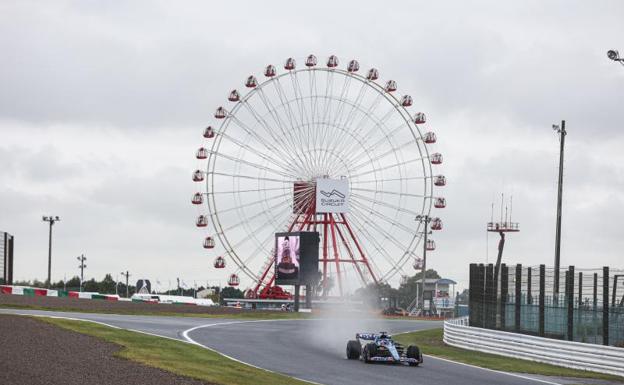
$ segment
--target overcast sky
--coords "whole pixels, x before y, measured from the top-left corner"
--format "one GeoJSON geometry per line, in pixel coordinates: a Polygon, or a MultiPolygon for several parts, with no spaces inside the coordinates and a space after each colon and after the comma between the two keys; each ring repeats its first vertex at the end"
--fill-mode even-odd
{"type": "Polygon", "coordinates": [[[47,225],[41,222],[41,215],[58,215],[62,219],[54,228],[53,281],[78,274],[76,255],[87,254],[86,278],[131,271],[132,278],[159,279],[165,289],[178,276],[188,284],[225,283],[226,275],[212,269],[212,257],[200,247],[202,236],[193,225],[196,213],[189,201],[195,187],[189,177],[195,166],[194,152],[201,143],[201,131],[232,88],[238,87],[249,73],[259,74],[265,64],[281,64],[286,57],[316,54],[322,62],[331,53],[343,60],[358,58],[364,67],[375,66],[398,82],[400,92],[413,95],[439,137],[436,149],[444,154],[443,173],[448,176],[447,207],[441,214],[446,229],[435,237],[439,248],[429,256],[428,265],[467,286],[469,263],[495,259],[497,237],[490,236],[487,249],[485,227],[490,218],[491,203],[502,193],[513,196],[513,219],[520,222],[521,233],[509,235],[504,258],[507,263],[552,264],[554,249],[558,140],[550,125],[567,120],[562,249],[562,264],[583,267],[613,266],[621,269],[624,238],[619,227],[624,214],[624,135],[621,130],[624,107],[624,67],[606,59],[607,49],[624,49],[624,3],[617,1],[432,2],[428,1],[202,2],[14,1],[0,2],[0,228],[16,236],[15,279],[45,279],[47,272],[47,225]]]}

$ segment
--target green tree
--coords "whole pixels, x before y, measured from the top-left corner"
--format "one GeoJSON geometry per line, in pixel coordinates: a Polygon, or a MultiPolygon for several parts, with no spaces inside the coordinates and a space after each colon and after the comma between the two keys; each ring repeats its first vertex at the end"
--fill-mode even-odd
{"type": "Polygon", "coordinates": [[[224,299],[227,298],[244,298],[244,293],[240,289],[233,287],[229,287],[229,286],[221,289],[221,300],[222,304],[225,304],[224,299]]]}
{"type": "Polygon", "coordinates": [[[101,282],[98,283],[98,290],[100,293],[107,294],[114,294],[115,292],[116,287],[116,283],[113,279],[111,274],[106,274],[104,278],[101,282]]]}

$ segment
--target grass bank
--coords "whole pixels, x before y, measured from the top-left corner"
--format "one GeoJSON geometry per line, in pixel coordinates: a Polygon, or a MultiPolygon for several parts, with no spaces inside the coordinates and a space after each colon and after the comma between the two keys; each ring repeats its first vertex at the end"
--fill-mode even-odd
{"type": "Polygon", "coordinates": [[[533,374],[549,376],[584,378],[601,379],[615,381],[624,381],[624,378],[616,376],[562,367],[525,360],[505,357],[491,354],[457,348],[444,344],[443,339],[443,328],[438,328],[403,334],[395,335],[394,338],[401,343],[406,345],[411,344],[417,344],[425,354],[449,359],[455,361],[495,370],[510,372],[533,374]]]}
{"type": "Polygon", "coordinates": [[[88,322],[46,318],[37,318],[62,328],[92,336],[122,346],[121,350],[114,354],[118,357],[165,370],[180,375],[194,378],[210,383],[228,385],[309,385],[309,383],[286,376],[245,365],[225,357],[217,353],[198,346],[182,342],[109,327],[88,322]]]}

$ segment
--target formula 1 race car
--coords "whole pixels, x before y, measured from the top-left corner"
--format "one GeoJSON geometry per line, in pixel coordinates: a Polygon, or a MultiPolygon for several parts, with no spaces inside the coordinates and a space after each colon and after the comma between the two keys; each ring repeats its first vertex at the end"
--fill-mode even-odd
{"type": "Polygon", "coordinates": [[[400,344],[394,341],[391,336],[384,332],[378,333],[356,333],[356,340],[351,340],[347,342],[346,354],[348,359],[360,359],[366,363],[379,362],[400,363],[407,364],[411,366],[417,366],[423,362],[423,358],[419,348],[415,345],[410,345],[405,348],[400,344]]]}

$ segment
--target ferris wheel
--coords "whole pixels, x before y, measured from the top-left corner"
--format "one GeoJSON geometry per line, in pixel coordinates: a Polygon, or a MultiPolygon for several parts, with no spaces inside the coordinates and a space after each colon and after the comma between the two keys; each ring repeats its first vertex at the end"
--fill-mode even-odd
{"type": "MultiPolygon", "coordinates": [[[[387,282],[406,274],[412,266],[418,269],[423,231],[442,230],[442,221],[437,217],[423,224],[414,220],[417,215],[430,215],[433,208],[445,208],[446,200],[433,192],[435,187],[447,184],[445,177],[433,172],[433,166],[442,164],[442,155],[429,149],[436,141],[435,133],[426,129],[425,113],[408,111],[415,102],[410,95],[396,95],[397,84],[394,80],[380,81],[380,73],[375,67],[361,72],[359,62],[351,59],[344,68],[340,68],[338,58],[333,55],[321,66],[313,54],[299,62],[289,57],[280,69],[272,65],[265,66],[262,76],[249,75],[239,89],[231,89],[224,104],[216,108],[212,122],[203,131],[204,144],[197,150],[196,157],[201,164],[191,177],[203,188],[191,197],[199,212],[195,226],[208,230],[202,246],[214,252],[214,268],[231,269],[229,284],[235,287],[245,281],[250,296],[266,294],[274,284],[274,233],[289,231],[317,231],[320,235],[319,265],[324,291],[342,293],[365,284],[387,282]]],[[[426,250],[433,250],[436,244],[429,238],[426,250]]]]}

